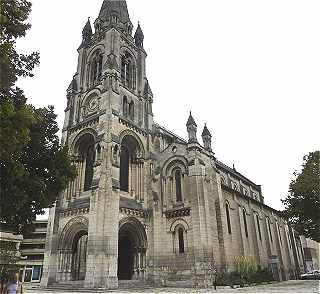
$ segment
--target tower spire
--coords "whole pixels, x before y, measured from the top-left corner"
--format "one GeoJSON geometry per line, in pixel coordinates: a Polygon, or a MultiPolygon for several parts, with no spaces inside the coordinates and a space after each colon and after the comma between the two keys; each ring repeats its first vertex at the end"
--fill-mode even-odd
{"type": "Polygon", "coordinates": [[[129,22],[131,23],[128,10],[127,3],[125,0],[104,0],[102,4],[98,18],[102,21],[105,21],[113,17],[117,17],[118,21],[123,23],[127,23],[129,22]]]}

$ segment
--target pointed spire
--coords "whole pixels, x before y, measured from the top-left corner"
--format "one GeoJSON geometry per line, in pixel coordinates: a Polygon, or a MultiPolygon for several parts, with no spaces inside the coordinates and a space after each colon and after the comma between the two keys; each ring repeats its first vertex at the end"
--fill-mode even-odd
{"type": "Polygon", "coordinates": [[[93,33],[92,30],[91,24],[90,21],[90,17],[88,17],[88,19],[83,29],[82,34],[82,35],[84,38],[88,36],[91,37],[93,33]]]}
{"type": "Polygon", "coordinates": [[[106,21],[107,19],[111,19],[112,17],[116,17],[118,22],[127,23],[131,23],[127,7],[126,1],[124,0],[104,0],[98,18],[102,21],[106,21]]]}
{"type": "Polygon", "coordinates": [[[88,19],[82,31],[82,45],[80,46],[87,45],[90,41],[93,33],[92,30],[89,16],[88,19]]]}
{"type": "Polygon", "coordinates": [[[188,137],[189,137],[188,143],[197,143],[197,124],[195,122],[194,118],[192,117],[191,110],[189,116],[186,126],[187,126],[188,137]]]}
{"type": "Polygon", "coordinates": [[[194,118],[192,116],[191,110],[189,116],[186,126],[188,126],[186,127],[193,125],[196,127],[197,127],[197,123],[196,125],[194,118]]]}
{"type": "Polygon", "coordinates": [[[138,26],[135,33],[134,37],[135,41],[135,44],[139,47],[143,47],[143,45],[144,35],[139,22],[138,21],[138,26]]]}
{"type": "Polygon", "coordinates": [[[212,151],[211,142],[211,138],[212,138],[211,134],[206,125],[207,124],[205,124],[202,134],[202,138],[204,146],[204,148],[210,151],[212,151]]]}

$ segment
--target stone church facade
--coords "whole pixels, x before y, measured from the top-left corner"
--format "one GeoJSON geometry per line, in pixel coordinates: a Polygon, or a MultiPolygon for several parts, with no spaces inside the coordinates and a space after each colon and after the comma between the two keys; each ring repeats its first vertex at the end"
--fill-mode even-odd
{"type": "Polygon", "coordinates": [[[186,280],[205,285],[210,271],[232,270],[234,258],[238,256],[254,256],[258,263],[271,268],[277,279],[284,280],[292,277],[301,259],[301,253],[290,228],[277,211],[265,205],[260,187],[235,170],[218,161],[211,145],[211,134],[205,125],[202,132],[202,145],[197,140],[197,125],[190,112],[186,125],[189,139],[183,139],[157,124],[154,120],[152,105],[154,99],[146,73],[146,52],[143,46],[144,36],[140,24],[134,33],[125,1],[104,0],[93,31],[89,19],[83,30],[83,39],[78,51],[78,64],[77,71],[67,91],[67,104],[62,138],[62,142],[68,145],[70,154],[77,171],[77,176],[60,196],[54,207],[50,209],[42,285],[47,286],[75,281],[89,288],[118,288],[118,280],[139,280],[160,283],[163,277],[174,280],[186,280]]]}

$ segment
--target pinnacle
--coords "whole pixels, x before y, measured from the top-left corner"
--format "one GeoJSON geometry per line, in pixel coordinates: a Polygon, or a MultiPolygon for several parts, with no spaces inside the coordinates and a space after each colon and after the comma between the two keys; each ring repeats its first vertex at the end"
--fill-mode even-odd
{"type": "Polygon", "coordinates": [[[202,133],[202,137],[206,136],[210,136],[211,138],[211,134],[206,125],[205,123],[205,125],[202,133]]]}
{"type": "Polygon", "coordinates": [[[88,19],[83,29],[82,33],[84,37],[87,36],[91,36],[92,34],[92,30],[90,21],[90,17],[88,17],[88,19]]]}
{"type": "Polygon", "coordinates": [[[197,126],[197,123],[196,125],[194,118],[192,117],[191,110],[189,116],[186,126],[192,126],[190,125],[197,126]]]}
{"type": "Polygon", "coordinates": [[[138,21],[138,26],[135,33],[134,38],[137,38],[138,37],[143,39],[144,37],[144,35],[139,22],[138,21]]]}

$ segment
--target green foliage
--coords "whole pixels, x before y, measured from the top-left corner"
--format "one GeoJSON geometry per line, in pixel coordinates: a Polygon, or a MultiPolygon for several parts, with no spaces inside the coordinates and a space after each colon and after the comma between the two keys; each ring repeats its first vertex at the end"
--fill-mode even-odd
{"type": "Polygon", "coordinates": [[[7,280],[12,271],[18,270],[17,269],[16,263],[19,259],[19,253],[15,246],[15,242],[4,241],[0,241],[0,282],[2,283],[7,280]]]}
{"type": "Polygon", "coordinates": [[[265,282],[269,282],[274,280],[272,273],[267,268],[263,268],[259,265],[257,263],[254,257],[250,256],[239,256],[234,258],[234,263],[235,271],[229,272],[220,273],[217,277],[217,285],[228,285],[230,286],[239,285],[242,287],[246,284],[260,283],[265,282]]]}
{"type": "Polygon", "coordinates": [[[290,183],[288,196],[282,201],[285,206],[284,216],[288,218],[290,224],[300,233],[320,243],[320,151],[314,151],[316,152],[311,152],[303,158],[302,170],[300,173],[296,171],[294,174],[296,178],[290,183]]]}
{"type": "Polygon", "coordinates": [[[21,231],[24,227],[35,219],[36,215],[44,213],[44,209],[53,204],[57,196],[66,186],[69,180],[74,177],[75,172],[68,157],[67,148],[60,146],[57,135],[58,127],[53,107],[43,108],[38,109],[28,103],[23,91],[15,86],[18,77],[33,77],[32,71],[39,62],[39,53],[33,53],[29,55],[19,54],[16,50],[16,39],[25,35],[30,26],[26,21],[31,10],[31,2],[24,0],[9,0],[0,2],[0,114],[0,173],[1,179],[0,222],[8,224],[17,231],[21,231]]]}
{"type": "Polygon", "coordinates": [[[247,276],[257,270],[257,264],[255,258],[252,256],[236,256],[234,260],[234,264],[236,271],[237,272],[242,276],[247,276]]]}

